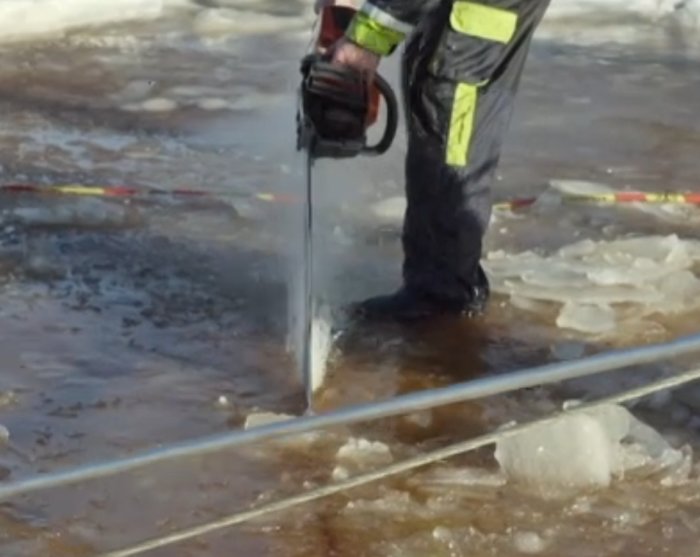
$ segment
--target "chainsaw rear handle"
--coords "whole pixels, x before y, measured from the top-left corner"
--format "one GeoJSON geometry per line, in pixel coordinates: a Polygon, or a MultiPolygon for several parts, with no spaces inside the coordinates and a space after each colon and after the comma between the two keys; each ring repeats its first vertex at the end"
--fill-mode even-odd
{"type": "Polygon", "coordinates": [[[373,86],[376,86],[386,104],[387,112],[385,130],[381,139],[375,146],[367,146],[361,152],[366,155],[375,156],[381,155],[387,152],[394,142],[398,128],[399,117],[398,100],[390,84],[379,74],[375,72],[373,86]]]}
{"type": "Polygon", "coordinates": [[[373,81],[367,74],[347,65],[332,63],[330,55],[314,53],[304,58],[301,65],[302,80],[301,95],[303,109],[298,118],[300,147],[306,145],[314,158],[350,158],[360,155],[375,156],[383,154],[391,147],[397,133],[399,116],[398,101],[389,83],[379,75],[375,75],[373,81]],[[374,117],[371,98],[376,94],[379,101],[383,98],[387,106],[386,124],[382,138],[374,145],[367,145],[366,132],[374,122],[374,117]]]}

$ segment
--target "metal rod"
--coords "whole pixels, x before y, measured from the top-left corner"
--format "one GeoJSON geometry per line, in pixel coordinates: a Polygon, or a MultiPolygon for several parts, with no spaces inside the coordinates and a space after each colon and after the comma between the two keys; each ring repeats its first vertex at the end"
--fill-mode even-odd
{"type": "Polygon", "coordinates": [[[485,377],[456,385],[409,394],[376,403],[356,405],[327,414],[305,417],[242,431],[230,432],[150,450],[126,458],[82,466],[74,469],[24,479],[0,487],[0,501],[38,491],[132,471],[150,465],[188,457],[199,456],[261,441],[308,432],[319,429],[379,419],[466,401],[579,378],[622,368],[681,356],[700,351],[700,335],[696,334],[667,343],[610,352],[570,362],[555,363],[508,374],[485,377]]]}
{"type": "Polygon", "coordinates": [[[648,396],[654,393],[674,388],[700,379],[700,370],[695,369],[639,388],[632,389],[597,401],[582,404],[550,416],[490,433],[416,457],[343,481],[256,508],[230,515],[221,519],[143,542],[128,548],[103,554],[97,557],[130,557],[191,539],[298,506],[412,470],[491,445],[507,438],[513,437],[535,427],[547,425],[566,416],[593,410],[598,407],[614,404],[620,404],[648,396]]]}

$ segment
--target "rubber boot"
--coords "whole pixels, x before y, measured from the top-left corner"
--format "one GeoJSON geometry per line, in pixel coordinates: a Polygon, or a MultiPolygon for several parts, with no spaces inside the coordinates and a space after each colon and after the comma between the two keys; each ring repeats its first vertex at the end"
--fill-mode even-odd
{"type": "Polygon", "coordinates": [[[397,321],[402,322],[424,320],[445,317],[460,317],[471,318],[481,315],[485,310],[490,294],[489,281],[480,266],[478,283],[469,289],[470,297],[448,298],[437,296],[429,292],[416,289],[406,285],[393,294],[370,298],[350,308],[350,314],[353,318],[371,321],[397,321]]]}

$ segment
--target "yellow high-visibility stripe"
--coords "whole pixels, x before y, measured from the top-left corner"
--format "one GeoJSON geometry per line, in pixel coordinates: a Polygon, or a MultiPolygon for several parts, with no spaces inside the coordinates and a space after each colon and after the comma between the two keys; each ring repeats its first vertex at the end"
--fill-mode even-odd
{"type": "Polygon", "coordinates": [[[373,5],[370,1],[366,1],[360,10],[367,15],[373,20],[389,28],[401,33],[407,34],[413,31],[414,26],[408,23],[401,21],[385,11],[373,5]]]}
{"type": "Polygon", "coordinates": [[[97,195],[101,195],[105,194],[105,188],[99,187],[90,187],[75,185],[67,185],[65,186],[59,186],[52,188],[53,190],[64,194],[92,196],[97,195]]]}
{"type": "Polygon", "coordinates": [[[358,12],[353,19],[345,35],[353,42],[381,56],[387,56],[393,53],[394,49],[405,39],[405,34],[389,27],[372,18],[364,12],[358,12]]]}
{"type": "Polygon", "coordinates": [[[500,43],[509,43],[514,35],[517,27],[518,17],[516,13],[511,11],[492,7],[477,3],[465,1],[456,1],[453,6],[450,21],[454,30],[464,34],[500,43]]]}
{"type": "Polygon", "coordinates": [[[467,166],[469,159],[469,153],[474,125],[479,86],[461,83],[456,86],[455,98],[453,106],[447,145],[446,161],[449,166],[467,166]]]}

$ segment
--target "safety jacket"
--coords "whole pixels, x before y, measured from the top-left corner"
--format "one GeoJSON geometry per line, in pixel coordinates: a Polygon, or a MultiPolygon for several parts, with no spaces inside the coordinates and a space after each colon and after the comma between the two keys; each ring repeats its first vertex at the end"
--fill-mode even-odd
{"type": "MultiPolygon", "coordinates": [[[[349,39],[363,47],[381,56],[387,56],[393,53],[396,48],[419,23],[424,14],[439,4],[441,0],[370,0],[365,2],[355,17],[346,34],[349,39]]],[[[468,35],[500,43],[509,43],[515,32],[518,18],[516,13],[481,3],[467,0],[455,0],[451,9],[450,24],[455,31],[468,35]]]]}
{"type": "Polygon", "coordinates": [[[365,2],[357,14],[347,32],[348,38],[357,44],[381,56],[389,56],[412,30],[418,22],[425,5],[425,0],[373,0],[365,2]]]}

